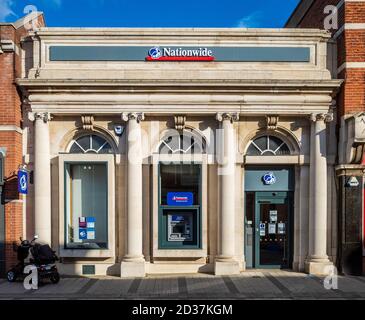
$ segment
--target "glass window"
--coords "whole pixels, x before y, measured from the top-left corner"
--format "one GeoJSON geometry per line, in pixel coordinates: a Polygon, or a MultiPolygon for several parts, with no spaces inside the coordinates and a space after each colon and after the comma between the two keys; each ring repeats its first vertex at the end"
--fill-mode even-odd
{"type": "Polygon", "coordinates": [[[279,138],[274,136],[267,135],[263,136],[257,138],[252,141],[247,151],[247,156],[265,156],[288,155],[290,154],[290,150],[288,146],[284,141],[279,138]]]}
{"type": "Polygon", "coordinates": [[[106,249],[108,246],[108,228],[107,179],[107,164],[84,163],[79,164],[66,164],[66,248],[87,249],[106,249]]]}
{"type": "Polygon", "coordinates": [[[165,165],[161,164],[160,169],[161,201],[161,205],[167,205],[167,197],[168,193],[187,192],[193,194],[193,203],[192,205],[196,206],[200,205],[200,184],[201,166],[194,164],[181,164],[165,165]]]}
{"type": "Polygon", "coordinates": [[[70,149],[70,153],[94,153],[99,154],[112,153],[113,151],[111,145],[103,138],[99,136],[95,135],[87,135],[81,137],[74,141],[70,149]]]}
{"type": "Polygon", "coordinates": [[[195,134],[191,131],[185,130],[181,133],[175,130],[172,130],[170,135],[167,135],[162,142],[160,148],[159,153],[162,154],[201,154],[206,152],[206,147],[205,142],[203,138],[195,134]]]}

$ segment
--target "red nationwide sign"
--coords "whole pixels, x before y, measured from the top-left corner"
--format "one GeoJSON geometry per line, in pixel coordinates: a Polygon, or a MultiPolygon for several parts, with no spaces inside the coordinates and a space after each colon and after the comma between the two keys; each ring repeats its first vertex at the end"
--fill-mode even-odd
{"type": "Polygon", "coordinates": [[[213,55],[212,51],[207,48],[187,49],[181,48],[171,49],[173,48],[166,48],[154,47],[149,50],[149,54],[146,58],[147,61],[213,61],[216,59],[213,55]]]}

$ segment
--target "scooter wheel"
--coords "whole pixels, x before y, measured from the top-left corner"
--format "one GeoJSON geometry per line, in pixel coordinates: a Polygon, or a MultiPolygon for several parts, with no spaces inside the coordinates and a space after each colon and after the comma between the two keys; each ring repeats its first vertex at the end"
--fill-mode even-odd
{"type": "Polygon", "coordinates": [[[11,270],[7,272],[7,278],[8,282],[15,282],[17,278],[17,275],[15,271],[13,270],[11,270]]]}
{"type": "Polygon", "coordinates": [[[57,284],[60,280],[60,276],[59,273],[57,273],[53,274],[50,278],[50,280],[53,284],[57,284]]]}

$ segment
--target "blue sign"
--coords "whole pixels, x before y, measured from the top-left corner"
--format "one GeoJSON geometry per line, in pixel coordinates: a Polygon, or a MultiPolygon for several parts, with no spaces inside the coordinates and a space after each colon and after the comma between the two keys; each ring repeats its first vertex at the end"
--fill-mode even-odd
{"type": "Polygon", "coordinates": [[[264,178],[262,178],[265,185],[272,185],[276,183],[277,179],[273,172],[268,172],[270,173],[266,173],[263,177],[264,178]]]}
{"type": "Polygon", "coordinates": [[[184,218],[186,217],[182,216],[173,215],[171,220],[174,222],[182,222],[186,219],[184,218]]]}
{"type": "Polygon", "coordinates": [[[19,193],[24,194],[28,194],[28,174],[27,172],[23,170],[19,170],[18,173],[18,189],[19,193]]]}
{"type": "Polygon", "coordinates": [[[193,204],[193,193],[189,192],[169,192],[167,195],[167,204],[170,206],[192,206],[193,204]]]}
{"type": "Polygon", "coordinates": [[[82,240],[87,240],[87,229],[85,228],[80,228],[79,231],[79,239],[82,240]]]}

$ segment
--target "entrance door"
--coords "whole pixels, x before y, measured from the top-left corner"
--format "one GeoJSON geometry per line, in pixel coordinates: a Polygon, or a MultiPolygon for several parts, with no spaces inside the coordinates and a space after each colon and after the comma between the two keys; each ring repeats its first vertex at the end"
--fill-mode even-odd
{"type": "Polygon", "coordinates": [[[292,224],[292,209],[291,192],[250,192],[246,194],[247,203],[246,228],[246,260],[249,262],[246,267],[263,268],[289,268],[292,261],[292,246],[291,242],[292,224]]]}

